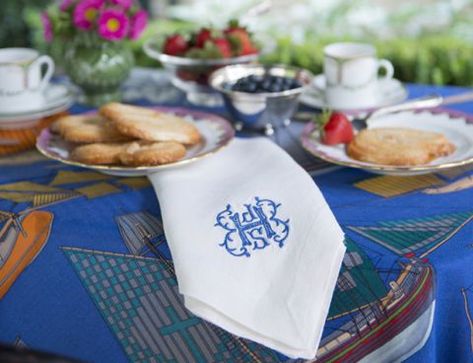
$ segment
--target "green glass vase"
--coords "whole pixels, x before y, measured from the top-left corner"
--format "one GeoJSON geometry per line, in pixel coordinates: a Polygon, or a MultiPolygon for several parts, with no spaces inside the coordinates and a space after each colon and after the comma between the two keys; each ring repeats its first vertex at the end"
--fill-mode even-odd
{"type": "Polygon", "coordinates": [[[108,102],[121,100],[122,96],[120,88],[122,84],[128,76],[134,64],[133,54],[127,42],[118,42],[106,41],[100,38],[97,34],[89,33],[83,33],[77,35],[72,41],[65,53],[64,66],[66,72],[74,83],[82,89],[85,97],[84,102],[89,105],[98,107],[108,102]]]}

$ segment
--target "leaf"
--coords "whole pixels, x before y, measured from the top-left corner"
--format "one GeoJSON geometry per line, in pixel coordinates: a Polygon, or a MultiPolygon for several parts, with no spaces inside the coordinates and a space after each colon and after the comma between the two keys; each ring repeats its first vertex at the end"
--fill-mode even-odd
{"type": "Polygon", "coordinates": [[[321,113],[317,114],[314,118],[313,121],[317,127],[317,128],[321,135],[323,134],[325,125],[327,124],[329,120],[332,113],[329,109],[323,109],[321,113]]]}

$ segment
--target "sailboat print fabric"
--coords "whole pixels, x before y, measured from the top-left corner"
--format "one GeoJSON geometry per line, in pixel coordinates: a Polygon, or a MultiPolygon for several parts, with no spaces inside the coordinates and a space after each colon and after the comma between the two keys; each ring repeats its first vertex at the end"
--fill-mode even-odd
{"type": "MultiPolygon", "coordinates": [[[[31,151],[0,158],[0,344],[55,353],[87,362],[126,362],[300,363],[250,340],[239,338],[198,317],[186,308],[176,280],[175,270],[163,229],[159,200],[148,179],[111,176],[46,159],[36,152],[31,151]]],[[[473,277],[471,271],[473,252],[473,164],[429,174],[404,177],[371,174],[362,170],[330,166],[304,153],[297,139],[304,124],[295,121],[274,138],[306,170],[312,173],[312,188],[319,188],[344,232],[346,250],[317,353],[316,363],[337,362],[473,362],[473,277]]],[[[296,220],[302,216],[291,213],[293,205],[276,193],[258,189],[242,202],[237,192],[253,181],[255,168],[251,166],[260,155],[251,152],[242,168],[245,175],[227,192],[216,182],[197,206],[188,198],[199,180],[232,177],[235,165],[227,164],[215,175],[200,175],[186,166],[186,190],[181,191],[193,222],[201,221],[210,199],[216,206],[205,218],[209,233],[216,234],[211,245],[228,260],[243,264],[284,255],[298,242],[296,220]],[[248,238],[258,249],[238,243],[231,225],[225,222],[226,211],[238,216],[245,232],[257,237],[268,231],[266,240],[248,238]],[[248,221],[263,214],[267,219],[266,230],[253,231],[248,221]]],[[[413,98],[435,93],[447,96],[470,89],[409,84],[407,88],[413,98]]],[[[172,88],[155,84],[155,77],[148,75],[138,91],[157,100],[158,91],[173,92],[172,88]]],[[[473,122],[473,107],[471,103],[450,106],[463,113],[456,114],[473,122]]],[[[295,263],[291,268],[312,283],[326,274],[314,276],[295,263]]],[[[253,277],[261,285],[268,272],[261,267],[253,277]]],[[[77,103],[70,111],[73,115],[91,110],[77,103]]],[[[185,95],[181,93],[169,106],[183,106],[185,95]]],[[[190,236],[185,245],[191,250],[196,242],[195,236],[190,236]]],[[[280,184],[293,188],[287,177],[280,184]]],[[[267,166],[284,156],[279,153],[267,166]]],[[[224,115],[224,108],[210,110],[224,115]]],[[[194,164],[204,166],[210,158],[194,164]]],[[[298,203],[305,209],[305,196],[298,203]]],[[[244,288],[234,293],[247,294],[244,288]]]]}
{"type": "Polygon", "coordinates": [[[287,154],[275,144],[265,139],[237,139],[222,152],[195,165],[151,175],[150,179],[158,196],[167,240],[172,254],[180,292],[184,297],[185,306],[193,313],[236,335],[255,341],[289,356],[309,359],[314,358],[316,353],[345,250],[343,233],[320,191],[306,172],[287,154]]]}

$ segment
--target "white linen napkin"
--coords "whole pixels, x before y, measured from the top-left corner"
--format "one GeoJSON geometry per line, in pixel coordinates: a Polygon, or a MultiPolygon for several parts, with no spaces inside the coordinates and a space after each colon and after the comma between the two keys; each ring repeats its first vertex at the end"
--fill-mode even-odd
{"type": "Polygon", "coordinates": [[[236,139],[226,148],[213,156],[187,166],[149,175],[159,199],[165,233],[173,259],[180,292],[184,297],[185,306],[194,314],[213,323],[234,334],[254,341],[276,350],[290,357],[314,358],[316,353],[345,250],[343,233],[319,190],[309,175],[284,151],[268,139],[236,139]]]}

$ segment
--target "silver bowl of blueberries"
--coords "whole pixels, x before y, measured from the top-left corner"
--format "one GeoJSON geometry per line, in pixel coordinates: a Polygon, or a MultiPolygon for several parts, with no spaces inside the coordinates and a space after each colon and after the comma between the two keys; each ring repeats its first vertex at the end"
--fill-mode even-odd
{"type": "Polygon", "coordinates": [[[295,113],[298,103],[298,98],[305,88],[311,84],[313,76],[309,71],[299,68],[281,65],[266,66],[255,64],[243,64],[223,67],[213,73],[209,79],[209,85],[222,94],[226,107],[234,120],[236,129],[247,128],[264,131],[267,136],[274,133],[275,129],[289,125],[291,116],[295,113]]]}

